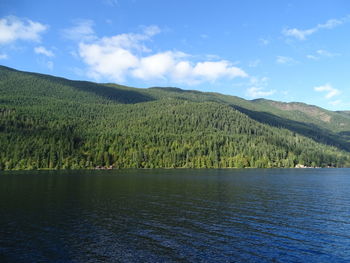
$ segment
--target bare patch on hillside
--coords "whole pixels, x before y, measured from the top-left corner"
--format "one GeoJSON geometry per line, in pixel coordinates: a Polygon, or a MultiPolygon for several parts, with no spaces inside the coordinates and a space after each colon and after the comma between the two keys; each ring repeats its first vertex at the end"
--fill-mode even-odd
{"type": "Polygon", "coordinates": [[[310,116],[318,119],[324,122],[325,122],[329,123],[331,120],[331,116],[317,107],[304,104],[296,103],[287,103],[275,102],[271,101],[270,104],[275,107],[282,110],[289,111],[299,111],[304,113],[310,116]]]}

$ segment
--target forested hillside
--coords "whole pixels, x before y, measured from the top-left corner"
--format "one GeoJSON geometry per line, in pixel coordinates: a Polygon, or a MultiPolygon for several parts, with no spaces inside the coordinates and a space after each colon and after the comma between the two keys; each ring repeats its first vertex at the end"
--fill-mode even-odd
{"type": "Polygon", "coordinates": [[[103,167],[126,168],[141,168],[176,167],[199,168],[256,167],[294,167],[298,164],[317,167],[337,167],[350,166],[350,115],[343,112],[332,112],[317,107],[299,103],[284,103],[265,100],[248,101],[241,98],[214,93],[206,93],[195,91],[187,91],[175,88],[158,88],[140,89],[111,84],[100,84],[89,82],[69,80],[46,75],[18,71],[0,66],[0,169],[75,169],[103,167]]]}

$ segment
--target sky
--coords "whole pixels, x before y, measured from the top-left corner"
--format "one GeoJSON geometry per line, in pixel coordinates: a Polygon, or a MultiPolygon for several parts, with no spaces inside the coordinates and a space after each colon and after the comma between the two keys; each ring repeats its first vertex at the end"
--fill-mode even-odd
{"type": "Polygon", "coordinates": [[[191,0],[166,1],[162,0],[59,0],[0,0],[0,64],[21,70],[55,75],[71,79],[101,82],[111,82],[141,88],[160,86],[215,92],[251,99],[262,98],[288,102],[297,101],[319,106],[332,110],[350,110],[350,1],[344,0],[291,1],[275,0],[219,0],[215,1],[191,0]]]}

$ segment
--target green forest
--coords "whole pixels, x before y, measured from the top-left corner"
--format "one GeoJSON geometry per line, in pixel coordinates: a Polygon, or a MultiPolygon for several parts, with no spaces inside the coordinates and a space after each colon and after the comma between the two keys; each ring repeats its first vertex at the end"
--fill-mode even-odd
{"type": "Polygon", "coordinates": [[[214,93],[208,93],[171,88],[156,88],[141,89],[112,84],[103,84],[81,81],[74,81],[47,75],[19,71],[1,66],[0,73],[0,170],[27,169],[85,169],[108,168],[246,168],[294,167],[299,164],[311,167],[350,167],[350,115],[346,112],[334,112],[313,106],[300,103],[285,103],[266,100],[245,100],[241,98],[214,93]]]}

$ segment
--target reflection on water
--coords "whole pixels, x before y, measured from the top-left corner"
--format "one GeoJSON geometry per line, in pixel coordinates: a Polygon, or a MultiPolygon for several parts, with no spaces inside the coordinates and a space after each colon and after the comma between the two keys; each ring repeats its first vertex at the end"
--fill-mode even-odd
{"type": "Polygon", "coordinates": [[[0,176],[0,262],[346,262],[350,261],[350,174],[348,169],[305,169],[185,170],[132,170],[120,171],[8,172],[0,176]]]}

